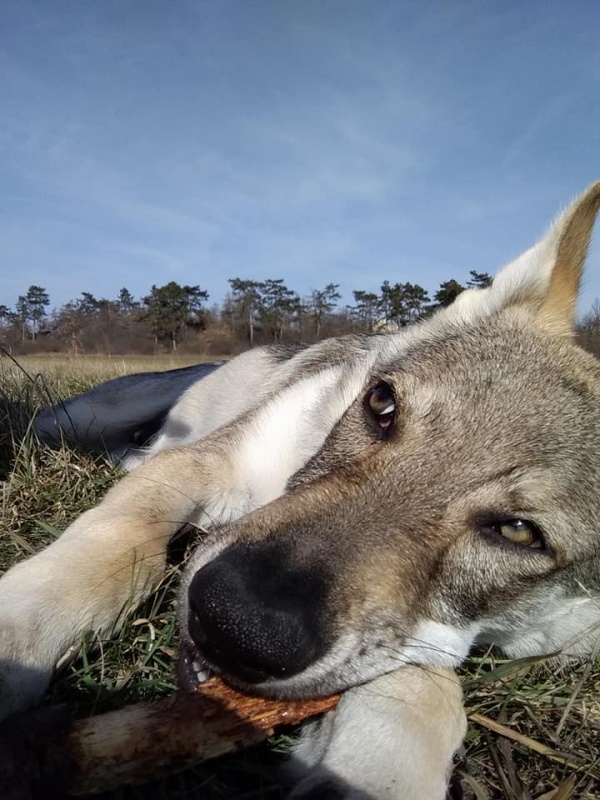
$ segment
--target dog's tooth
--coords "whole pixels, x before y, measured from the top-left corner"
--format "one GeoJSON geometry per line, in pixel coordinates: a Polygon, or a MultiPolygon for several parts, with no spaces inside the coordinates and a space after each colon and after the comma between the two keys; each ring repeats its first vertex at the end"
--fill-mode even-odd
{"type": "Polygon", "coordinates": [[[198,660],[194,660],[192,663],[192,667],[196,678],[199,683],[202,683],[208,679],[210,675],[210,673],[202,663],[198,660]]]}

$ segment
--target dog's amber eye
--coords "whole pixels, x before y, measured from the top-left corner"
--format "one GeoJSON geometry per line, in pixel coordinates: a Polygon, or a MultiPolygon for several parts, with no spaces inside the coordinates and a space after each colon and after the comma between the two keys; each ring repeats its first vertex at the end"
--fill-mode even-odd
{"type": "Polygon", "coordinates": [[[541,532],[537,526],[532,522],[525,520],[516,518],[487,523],[482,526],[484,531],[504,538],[517,545],[533,549],[544,550],[545,546],[544,540],[541,532]]]}
{"type": "Polygon", "coordinates": [[[516,519],[505,522],[499,524],[499,531],[502,536],[516,544],[532,548],[542,549],[544,545],[540,530],[532,523],[520,519],[516,519]]]}
{"type": "Polygon", "coordinates": [[[367,407],[377,423],[382,430],[388,430],[393,423],[396,407],[395,397],[391,388],[387,383],[381,382],[369,391],[365,399],[367,407]]]}

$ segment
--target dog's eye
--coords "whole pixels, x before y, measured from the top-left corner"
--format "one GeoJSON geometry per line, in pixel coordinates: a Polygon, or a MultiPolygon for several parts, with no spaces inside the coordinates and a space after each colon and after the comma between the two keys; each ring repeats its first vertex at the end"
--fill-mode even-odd
{"type": "Polygon", "coordinates": [[[545,550],[545,544],[542,533],[538,527],[533,522],[521,519],[515,518],[484,523],[480,526],[483,532],[504,538],[516,545],[532,549],[545,550]]]}
{"type": "Polygon", "coordinates": [[[396,404],[394,394],[390,386],[386,382],[381,382],[367,392],[365,400],[367,408],[379,426],[383,430],[388,430],[391,426],[393,422],[396,408],[396,404]]]}

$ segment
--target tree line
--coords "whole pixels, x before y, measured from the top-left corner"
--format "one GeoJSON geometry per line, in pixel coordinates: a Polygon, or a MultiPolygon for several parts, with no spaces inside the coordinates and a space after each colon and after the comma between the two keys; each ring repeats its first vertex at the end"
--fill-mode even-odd
{"type": "MultiPolygon", "coordinates": [[[[233,354],[253,345],[286,340],[316,341],[327,336],[356,332],[382,332],[398,330],[451,303],[466,287],[488,287],[492,279],[488,274],[472,270],[465,285],[453,279],[441,283],[431,297],[426,289],[416,283],[383,281],[378,293],[360,289],[352,291],[353,303],[341,305],[340,284],[329,283],[303,298],[281,279],[249,280],[238,278],[228,279],[229,289],[222,303],[209,305],[209,293],[197,285],[181,285],[173,281],[161,286],[153,285],[147,295],[136,299],[127,288],[122,288],[116,299],[96,298],[89,292],[50,311],[50,296],[44,287],[33,285],[17,298],[13,308],[0,304],[0,344],[14,353],[45,351],[115,354],[175,351],[213,355],[233,354]]],[[[592,343],[600,338],[600,307],[597,302],[583,327],[592,343]]]]}

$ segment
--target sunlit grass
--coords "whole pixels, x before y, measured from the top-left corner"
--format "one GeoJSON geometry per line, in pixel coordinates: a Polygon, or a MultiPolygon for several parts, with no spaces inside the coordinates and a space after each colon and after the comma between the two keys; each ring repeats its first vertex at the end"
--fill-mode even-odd
{"type": "Polygon", "coordinates": [[[86,378],[95,382],[138,372],[160,371],[180,368],[196,364],[221,360],[220,358],[189,355],[165,354],[149,356],[137,355],[125,356],[87,355],[75,354],[71,355],[50,353],[46,354],[19,356],[16,362],[6,355],[0,356],[0,378],[4,375],[24,371],[31,376],[42,374],[48,379],[72,377],[78,382],[86,378]]]}

